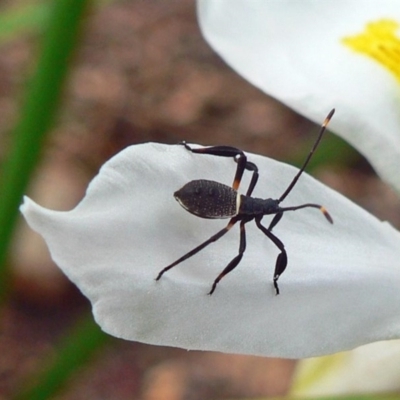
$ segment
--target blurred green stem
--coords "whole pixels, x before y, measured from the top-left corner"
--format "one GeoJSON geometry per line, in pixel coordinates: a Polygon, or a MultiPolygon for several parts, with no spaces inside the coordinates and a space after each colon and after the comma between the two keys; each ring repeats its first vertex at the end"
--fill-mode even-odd
{"type": "MultiPolygon", "coordinates": [[[[323,138],[319,146],[318,151],[315,152],[307,167],[307,172],[310,172],[322,165],[331,165],[346,166],[348,167],[359,161],[360,155],[353,147],[338,136],[330,133],[328,131],[323,138]]],[[[296,154],[288,161],[292,164],[300,168],[304,162],[305,156],[314,143],[314,138],[310,135],[306,145],[301,145],[296,154]]]]}
{"type": "Polygon", "coordinates": [[[88,314],[88,318],[80,321],[72,332],[64,338],[63,342],[58,346],[58,350],[47,367],[42,371],[34,375],[32,384],[24,387],[22,391],[12,400],[42,400],[54,398],[54,394],[58,392],[63,386],[70,375],[79,372],[79,368],[88,360],[92,357],[93,353],[97,350],[105,343],[109,336],[102,332],[93,320],[92,316],[88,314]]]}
{"type": "MultiPolygon", "coordinates": [[[[87,0],[55,0],[49,6],[48,25],[44,31],[42,50],[36,71],[29,84],[25,101],[21,109],[19,120],[11,138],[12,144],[8,158],[4,164],[0,189],[0,295],[4,299],[7,292],[9,275],[6,265],[7,250],[18,213],[18,209],[30,178],[39,158],[46,136],[54,121],[71,57],[78,41],[81,26],[87,9],[91,2],[87,0]]],[[[97,327],[91,316],[87,316],[61,344],[50,365],[37,376],[29,387],[25,387],[16,398],[21,399],[49,399],[60,389],[72,372],[79,368],[105,340],[107,336],[97,327]]]]}
{"type": "Polygon", "coordinates": [[[45,23],[48,21],[50,9],[51,8],[49,3],[41,3],[37,4],[23,4],[18,6],[10,7],[0,14],[0,44],[4,43],[11,40],[22,33],[32,31],[40,31],[45,23]]]}
{"type": "Polygon", "coordinates": [[[48,26],[44,33],[42,50],[36,71],[30,82],[25,101],[21,109],[19,120],[12,135],[12,146],[3,167],[0,189],[0,296],[4,299],[8,287],[9,279],[8,269],[5,262],[14,224],[18,215],[18,208],[40,154],[41,149],[46,135],[53,123],[70,60],[79,35],[79,29],[90,0],[58,0],[53,2],[48,26]]]}
{"type": "MultiPolygon", "coordinates": [[[[35,1],[34,3],[28,2],[19,2],[15,5],[11,5],[1,10],[0,15],[0,45],[9,42],[19,36],[29,33],[42,33],[49,19],[52,8],[52,0],[44,0],[41,2],[35,1]]],[[[114,0],[96,0],[94,4],[103,5],[111,2],[114,0]]]]}

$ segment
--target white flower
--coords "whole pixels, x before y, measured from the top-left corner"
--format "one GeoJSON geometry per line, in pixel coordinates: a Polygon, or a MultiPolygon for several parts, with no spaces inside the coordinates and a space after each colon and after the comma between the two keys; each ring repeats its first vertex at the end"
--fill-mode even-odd
{"type": "Polygon", "coordinates": [[[400,340],[372,343],[347,352],[338,353],[323,357],[313,358],[303,360],[299,363],[293,380],[294,382],[290,396],[302,398],[312,398],[324,396],[337,396],[349,394],[394,393],[400,390],[399,376],[400,372],[400,340]]]}
{"type": "Polygon", "coordinates": [[[381,176],[400,192],[400,176],[398,172],[400,156],[400,55],[400,8],[397,0],[368,1],[350,0],[343,1],[333,0],[318,1],[312,0],[295,1],[237,0],[198,0],[198,11],[200,24],[203,34],[215,51],[234,69],[257,87],[318,123],[325,110],[335,107],[338,112],[330,126],[333,131],[347,140],[365,156],[381,176]]]}
{"type": "MultiPolygon", "coordinates": [[[[383,223],[343,197],[306,174],[302,175],[296,186],[281,205],[292,206],[310,202],[323,204],[334,218],[334,225],[329,224],[317,209],[305,209],[287,213],[273,231],[285,244],[289,260],[287,269],[279,281],[281,294],[277,297],[271,281],[278,250],[251,221],[246,225],[247,249],[239,266],[222,280],[212,296],[207,296],[214,279],[238,252],[240,230],[236,226],[218,241],[169,271],[156,283],[155,278],[160,270],[208,238],[226,225],[227,221],[202,219],[188,213],[174,200],[173,193],[190,180],[204,178],[230,185],[237,165],[232,159],[191,153],[179,145],[149,144],[128,147],[104,165],[89,187],[85,199],[73,210],[65,213],[42,208],[27,197],[21,209],[30,226],[44,237],[55,262],[92,302],[95,318],[104,331],[118,337],[154,344],[196,349],[295,358],[322,355],[356,347],[369,342],[400,337],[400,234],[387,223],[383,223]]],[[[248,154],[249,160],[257,164],[260,170],[260,178],[253,195],[262,198],[279,198],[296,173],[295,168],[264,157],[248,154]]],[[[247,170],[240,189],[246,191],[250,174],[247,170]]],[[[271,218],[265,216],[266,227],[271,218]]]]}
{"type": "MultiPolygon", "coordinates": [[[[215,2],[198,0],[199,19],[203,33],[212,47],[223,57],[228,64],[256,86],[314,121],[318,121],[322,110],[335,106],[338,111],[330,127],[364,154],[380,175],[400,193],[399,161],[400,157],[400,122],[399,103],[400,63],[400,8],[397,0],[371,1],[348,1],[326,0],[322,2],[312,1],[219,0],[215,2]]],[[[304,360],[300,365],[292,394],[302,397],[391,391],[398,390],[399,341],[386,342],[361,347],[351,352],[341,353],[323,358],[304,360]]],[[[387,254],[382,254],[382,265],[387,259],[387,254]]],[[[372,316],[370,324],[380,324],[372,316]]],[[[375,246],[371,243],[371,252],[375,246]]]]}

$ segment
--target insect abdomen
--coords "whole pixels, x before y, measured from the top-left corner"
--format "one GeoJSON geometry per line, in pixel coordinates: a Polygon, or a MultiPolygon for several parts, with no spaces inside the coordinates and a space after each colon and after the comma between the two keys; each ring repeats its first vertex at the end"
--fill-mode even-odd
{"type": "Polygon", "coordinates": [[[214,181],[204,180],[195,180],[186,184],[179,190],[174,193],[174,196],[181,206],[191,213],[202,218],[216,219],[229,218],[235,216],[237,213],[237,199],[238,195],[236,191],[232,188],[223,184],[214,181]]]}

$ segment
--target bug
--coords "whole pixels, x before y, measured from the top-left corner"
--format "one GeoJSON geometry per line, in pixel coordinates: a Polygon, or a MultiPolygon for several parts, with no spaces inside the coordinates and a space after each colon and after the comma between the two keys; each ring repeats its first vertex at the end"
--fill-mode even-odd
{"type": "Polygon", "coordinates": [[[280,252],[276,260],[273,280],[276,296],[280,293],[278,283],[279,278],[287,267],[288,259],[284,244],[272,231],[281,219],[284,213],[288,211],[293,211],[305,208],[315,208],[320,210],[329,222],[333,225],[333,219],[324,207],[313,203],[309,203],[288,207],[281,207],[280,203],[287,197],[304,171],[321,140],[324,132],[335,111],[333,108],[325,119],[320,129],[316,140],[302,166],[281,196],[277,199],[263,199],[251,197],[259,176],[258,167],[253,163],[249,161],[243,151],[234,147],[226,146],[217,146],[193,149],[184,142],[180,143],[189,151],[196,154],[205,154],[224,157],[232,157],[237,164],[236,171],[232,187],[214,181],[202,179],[191,181],[174,193],[174,197],[185,210],[201,218],[214,219],[231,218],[224,228],[159,272],[156,281],[160,280],[164,273],[196,254],[212,243],[218,240],[228,232],[236,223],[240,222],[240,238],[238,254],[231,260],[213,282],[209,295],[213,294],[220,280],[234,269],[240,262],[246,249],[246,236],[245,225],[250,221],[254,220],[258,228],[270,239],[280,252]],[[245,170],[251,171],[252,175],[249,186],[245,195],[239,194],[238,190],[245,170]],[[264,215],[274,215],[268,227],[264,226],[261,222],[264,215]]]}

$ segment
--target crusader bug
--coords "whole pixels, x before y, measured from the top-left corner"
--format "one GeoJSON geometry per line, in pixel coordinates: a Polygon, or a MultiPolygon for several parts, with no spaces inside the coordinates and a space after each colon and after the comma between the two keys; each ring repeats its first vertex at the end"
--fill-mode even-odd
{"type": "Polygon", "coordinates": [[[287,265],[288,259],[284,244],[272,231],[281,219],[284,213],[288,211],[293,211],[304,208],[318,208],[332,225],[333,221],[327,210],[321,205],[309,203],[288,207],[281,207],[280,203],[287,197],[296,184],[301,175],[307,166],[314,152],[319,144],[327,126],[335,111],[333,108],[322,124],[316,140],[303,165],[281,196],[277,199],[263,199],[251,197],[259,176],[257,167],[254,163],[247,161],[247,157],[242,150],[228,146],[219,146],[193,149],[184,142],[181,143],[187,150],[197,154],[205,154],[226,157],[232,157],[237,164],[236,171],[232,187],[211,180],[193,180],[174,193],[174,197],[185,210],[201,218],[214,219],[230,218],[227,226],[198,246],[181,257],[177,260],[160,271],[156,279],[158,281],[167,271],[196,254],[210,244],[218,240],[228,232],[236,223],[240,221],[240,240],[238,253],[221,272],[213,282],[209,295],[213,294],[220,280],[234,269],[240,262],[246,249],[246,241],[245,224],[255,219],[256,226],[273,242],[280,252],[276,260],[273,282],[276,294],[279,294],[278,279],[285,270],[287,265]],[[239,194],[238,189],[245,170],[252,171],[252,176],[246,195],[239,194]],[[274,215],[268,227],[262,225],[261,220],[266,215],[274,215]]]}

